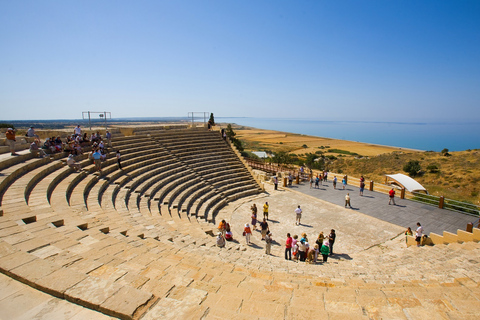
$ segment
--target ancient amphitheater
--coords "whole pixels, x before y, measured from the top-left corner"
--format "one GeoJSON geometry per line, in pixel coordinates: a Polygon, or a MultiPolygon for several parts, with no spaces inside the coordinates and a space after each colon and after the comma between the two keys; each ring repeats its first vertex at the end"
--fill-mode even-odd
{"type": "Polygon", "coordinates": [[[16,157],[2,155],[0,163],[0,281],[0,319],[101,319],[105,318],[138,319],[448,319],[480,319],[480,235],[476,229],[470,240],[424,247],[406,247],[401,227],[283,188],[275,192],[270,184],[257,182],[236,151],[223,141],[218,132],[201,129],[144,129],[114,138],[113,147],[122,151],[123,170],[118,169],[113,153],[103,165],[102,175],[97,174],[86,156],[81,160],[82,170],[79,174],[65,165],[65,154],[33,159],[27,151],[16,157]],[[342,236],[336,245],[336,255],[326,263],[314,265],[287,261],[283,258],[283,244],[286,232],[296,233],[307,232],[310,237],[334,227],[342,236]],[[257,232],[253,235],[253,245],[247,247],[241,235],[244,223],[249,222],[251,203],[261,204],[266,201],[271,204],[270,223],[275,242],[270,256],[264,255],[263,244],[257,232]],[[236,240],[222,249],[215,246],[215,222],[223,218],[231,222],[236,240]],[[293,208],[301,202],[305,213],[302,227],[294,225],[293,208]]]}

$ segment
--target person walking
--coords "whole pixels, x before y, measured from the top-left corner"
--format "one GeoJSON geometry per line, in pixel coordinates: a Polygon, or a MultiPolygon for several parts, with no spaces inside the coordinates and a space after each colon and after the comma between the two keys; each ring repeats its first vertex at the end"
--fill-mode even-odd
{"type": "Polygon", "coordinates": [[[396,206],[395,202],[395,198],[394,200],[395,194],[394,188],[393,187],[389,192],[389,202],[388,204],[390,205],[392,201],[394,206],[395,204],[396,206]]]}
{"type": "Polygon", "coordinates": [[[350,197],[348,192],[345,196],[345,209],[347,206],[348,205],[351,209],[352,207],[350,203],[350,197]]]}
{"type": "Polygon", "coordinates": [[[266,203],[263,206],[263,217],[267,219],[265,220],[268,220],[268,215],[269,207],[268,202],[264,202],[266,203]]]}
{"type": "Polygon", "coordinates": [[[246,238],[246,244],[248,245],[250,244],[250,240],[252,232],[250,227],[248,223],[246,224],[245,225],[244,231],[243,233],[246,238]]]}
{"type": "Polygon", "coordinates": [[[296,220],[296,225],[300,225],[301,224],[302,210],[300,207],[300,206],[299,204],[296,210],[295,208],[296,220]]]}
{"type": "Polygon", "coordinates": [[[265,253],[268,255],[272,254],[271,253],[271,245],[273,240],[272,237],[272,233],[270,232],[268,232],[265,238],[265,242],[266,244],[265,249],[265,253]]]}
{"type": "Polygon", "coordinates": [[[334,189],[336,189],[337,179],[336,175],[335,177],[334,175],[333,181],[333,185],[334,189]]]}
{"type": "Polygon", "coordinates": [[[342,180],[343,189],[344,191],[347,183],[345,176],[342,180]]]}
{"type": "Polygon", "coordinates": [[[335,242],[336,238],[336,234],[334,229],[331,229],[331,234],[330,232],[328,240],[329,246],[329,255],[333,255],[333,246],[335,242]]]}
{"type": "Polygon", "coordinates": [[[365,186],[365,180],[363,176],[361,176],[360,181],[360,196],[363,196],[363,194],[365,186]]]}
{"type": "Polygon", "coordinates": [[[292,251],[292,246],[293,240],[290,234],[291,233],[287,233],[287,237],[285,245],[285,260],[292,260],[292,254],[291,249],[292,251]],[[287,257],[288,255],[288,259],[287,257]]]}
{"type": "Polygon", "coordinates": [[[274,186],[274,190],[277,190],[278,188],[278,177],[275,175],[273,178],[274,186]]]}

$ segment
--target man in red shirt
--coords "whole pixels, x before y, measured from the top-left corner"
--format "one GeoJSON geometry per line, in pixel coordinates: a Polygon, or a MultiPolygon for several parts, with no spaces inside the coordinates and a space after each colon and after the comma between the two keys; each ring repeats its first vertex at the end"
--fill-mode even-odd
{"type": "Polygon", "coordinates": [[[292,260],[291,256],[292,256],[291,252],[292,244],[293,239],[291,238],[290,233],[287,233],[287,236],[285,248],[285,259],[288,260],[292,260]],[[287,259],[287,255],[288,253],[288,257],[287,259]]]}
{"type": "Polygon", "coordinates": [[[394,198],[395,194],[395,192],[393,188],[389,191],[389,206],[393,200],[393,205],[396,205],[395,202],[394,198]]]}

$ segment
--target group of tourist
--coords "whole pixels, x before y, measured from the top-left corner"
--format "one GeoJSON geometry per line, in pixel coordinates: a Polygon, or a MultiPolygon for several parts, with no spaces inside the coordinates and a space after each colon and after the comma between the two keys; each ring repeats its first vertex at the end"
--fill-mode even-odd
{"type": "MultiPolygon", "coordinates": [[[[422,242],[423,239],[427,237],[427,236],[428,235],[424,234],[424,230],[420,223],[421,222],[417,222],[417,228],[415,232],[415,240],[417,244],[417,247],[421,246],[422,242]]],[[[412,228],[408,227],[404,234],[405,234],[406,238],[406,243],[407,241],[407,237],[409,236],[413,236],[412,228]]]]}
{"type": "Polygon", "coordinates": [[[233,234],[231,230],[230,224],[224,220],[222,220],[219,224],[218,229],[219,231],[217,235],[217,246],[220,247],[224,247],[226,243],[226,241],[232,241],[233,239],[233,234]]]}
{"type": "Polygon", "coordinates": [[[329,235],[325,236],[323,232],[320,233],[312,247],[309,243],[306,233],[301,234],[302,238],[298,241],[298,234],[291,237],[290,233],[287,233],[287,237],[285,243],[285,260],[292,260],[297,262],[299,261],[311,263],[317,263],[318,255],[321,254],[323,262],[327,262],[329,255],[333,255],[333,247],[336,237],[335,229],[332,229],[329,235]]]}
{"type": "MultiPolygon", "coordinates": [[[[327,262],[328,256],[333,254],[333,246],[335,242],[336,236],[335,230],[333,228],[328,236],[324,236],[322,231],[316,240],[314,245],[310,245],[306,233],[302,233],[302,237],[299,241],[297,234],[292,237],[288,232],[285,244],[285,260],[302,261],[312,263],[316,263],[320,253],[323,258],[323,262],[327,262]]],[[[268,222],[268,216],[269,206],[267,201],[263,206],[263,218],[259,225],[259,229],[261,236],[261,241],[265,241],[265,254],[270,255],[273,241],[273,234],[270,229],[268,222]]],[[[251,244],[251,238],[253,233],[257,228],[257,219],[258,209],[255,203],[250,207],[251,213],[251,224],[247,223],[244,225],[243,234],[247,245],[251,244]]],[[[229,223],[223,220],[218,224],[217,247],[224,247],[227,241],[233,240],[233,236],[229,223]]],[[[295,225],[300,225],[302,211],[300,205],[295,209],[296,221],[295,225]]]]}
{"type": "MultiPolygon", "coordinates": [[[[111,147],[111,140],[112,136],[110,132],[106,131],[105,139],[103,139],[99,131],[92,133],[89,138],[87,133],[82,133],[80,125],[77,125],[74,130],[73,134],[66,137],[64,142],[60,136],[47,137],[43,143],[41,143],[40,139],[33,126],[28,129],[25,135],[28,138],[33,138],[29,149],[31,153],[38,157],[44,157],[47,153],[52,154],[62,152],[68,152],[76,156],[77,155],[84,154],[82,148],[91,146],[94,150],[98,148],[102,153],[107,146],[111,147]]],[[[16,137],[16,131],[12,128],[8,128],[5,134],[7,143],[10,148],[11,155],[16,155],[15,149],[16,137]]]]}

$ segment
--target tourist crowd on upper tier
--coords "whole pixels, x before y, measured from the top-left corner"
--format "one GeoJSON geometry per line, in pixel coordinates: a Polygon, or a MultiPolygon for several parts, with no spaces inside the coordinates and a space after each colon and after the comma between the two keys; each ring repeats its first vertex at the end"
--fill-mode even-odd
{"type": "MultiPolygon", "coordinates": [[[[111,146],[111,140],[112,136],[110,132],[106,130],[105,138],[101,135],[99,131],[93,132],[89,135],[87,132],[83,133],[80,125],[77,125],[72,134],[63,139],[59,136],[48,137],[42,142],[39,136],[35,131],[33,126],[28,129],[25,136],[28,138],[34,138],[30,145],[30,152],[37,156],[43,157],[47,154],[51,154],[63,152],[68,152],[76,156],[83,154],[85,148],[90,148],[94,150],[98,149],[102,154],[105,154],[105,148],[111,146]]],[[[15,149],[16,137],[15,129],[9,127],[5,133],[7,144],[10,148],[11,155],[16,155],[15,149]]]]}

